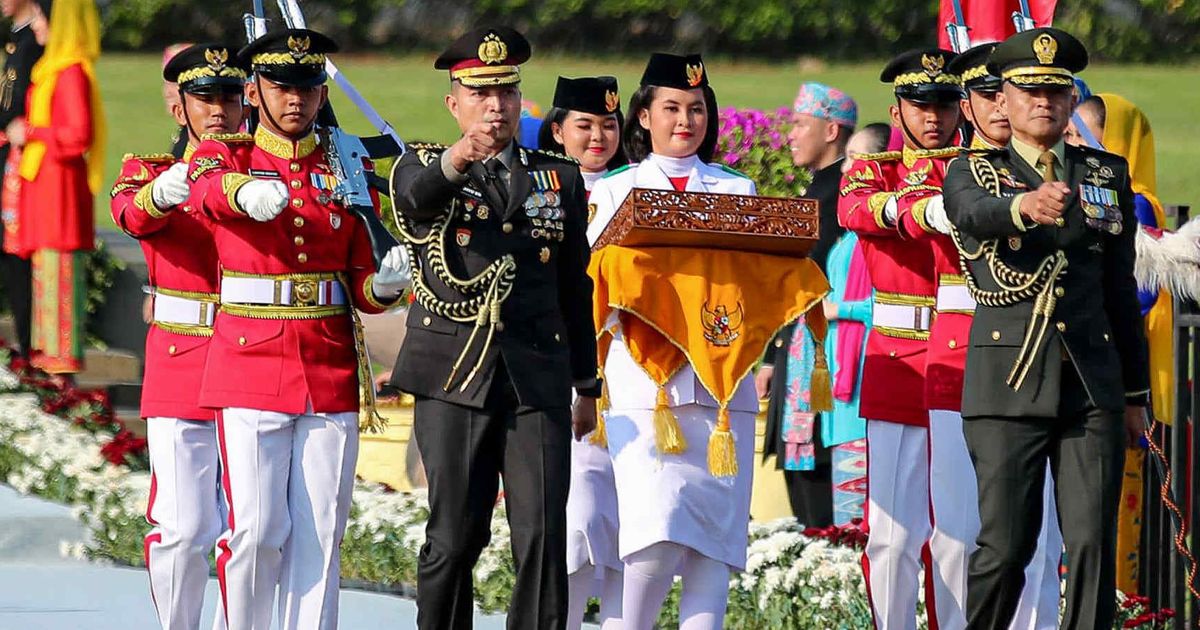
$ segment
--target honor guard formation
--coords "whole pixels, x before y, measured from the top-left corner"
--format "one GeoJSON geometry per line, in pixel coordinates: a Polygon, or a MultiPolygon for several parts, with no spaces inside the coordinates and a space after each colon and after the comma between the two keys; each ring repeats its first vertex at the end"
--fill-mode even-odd
{"type": "MultiPolygon", "coordinates": [[[[1126,449],[1142,435],[1154,382],[1146,326],[1159,295],[1140,296],[1134,274],[1137,234],[1164,221],[1128,132],[1140,110],[1114,94],[1080,101],[1075,75],[1088,65],[1088,51],[1073,35],[1052,27],[1022,29],[1002,41],[912,50],[891,58],[878,77],[891,96],[885,123],[858,127],[864,111],[840,88],[805,82],[792,107],[788,144],[794,167],[813,173],[803,199],[759,196],[754,179],[730,167],[717,151],[721,73],[698,54],[653,53],[636,86],[609,76],[558,77],[552,104],[535,133],[522,133],[522,72],[535,47],[515,29],[486,23],[455,38],[432,65],[450,81],[443,103],[461,133],[450,144],[401,143],[396,132],[362,139],[339,128],[328,94],[338,43],[290,16],[287,24],[251,25],[252,41],[195,43],[173,54],[161,72],[181,138],[176,153],[127,154],[111,191],[111,217],[142,248],[148,269],[149,317],[142,400],[152,472],[145,554],[154,609],[163,628],[198,628],[210,568],[219,579],[217,629],[337,628],[342,553],[362,432],[381,428],[362,315],[406,309],[405,337],[386,385],[415,397],[413,435],[428,485],[428,515],[416,568],[417,628],[443,630],[472,627],[476,564],[491,539],[493,509],[505,501],[514,569],[506,626],[513,629],[653,629],[676,582],[679,628],[723,628],[732,578],[746,570],[757,439],[783,472],[789,513],[813,528],[858,523],[866,536],[862,567],[874,628],[915,630],[921,589],[930,628],[1110,628],[1116,615],[1115,589],[1125,573],[1117,537],[1126,449]],[[740,217],[774,212],[786,227],[764,237],[740,217]],[[756,418],[765,399],[767,435],[756,435],[756,418]],[[390,228],[379,217],[382,199],[390,199],[390,228]],[[1065,568],[1065,602],[1060,623],[1060,569],[1065,568]]],[[[81,252],[91,248],[94,172],[82,157],[105,140],[92,66],[99,41],[96,9],[89,0],[37,0],[15,14],[0,95],[6,141],[0,155],[20,182],[5,177],[3,280],[21,351],[46,371],[69,374],[80,369],[81,252]],[[52,229],[30,226],[43,205],[60,213],[52,229]]]]}

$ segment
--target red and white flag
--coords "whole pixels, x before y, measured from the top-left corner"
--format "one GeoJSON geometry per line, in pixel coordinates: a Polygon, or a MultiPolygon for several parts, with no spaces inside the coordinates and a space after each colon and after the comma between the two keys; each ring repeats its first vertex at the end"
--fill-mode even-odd
{"type": "MultiPolygon", "coordinates": [[[[972,45],[1001,41],[1014,34],[1016,30],[1012,18],[1013,13],[1020,11],[1020,0],[960,0],[964,20],[967,27],[972,45]]],[[[953,0],[941,0],[937,27],[939,47],[949,50],[952,49],[946,25],[957,23],[953,0]]],[[[1057,0],[1028,0],[1031,16],[1036,27],[1052,25],[1057,0]]]]}

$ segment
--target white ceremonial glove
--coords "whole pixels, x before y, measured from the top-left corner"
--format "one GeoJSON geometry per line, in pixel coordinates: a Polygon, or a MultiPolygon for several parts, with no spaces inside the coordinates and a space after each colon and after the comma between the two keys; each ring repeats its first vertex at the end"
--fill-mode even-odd
{"type": "Polygon", "coordinates": [[[152,183],[151,195],[152,201],[156,208],[164,210],[180,205],[188,199],[190,188],[187,179],[188,165],[181,162],[175,164],[155,178],[152,183]]]}
{"type": "Polygon", "coordinates": [[[281,181],[256,180],[245,183],[238,191],[235,196],[236,203],[253,219],[262,222],[270,221],[280,214],[287,204],[288,198],[288,192],[286,187],[281,181]]]}
{"type": "Polygon", "coordinates": [[[944,207],[944,200],[942,195],[938,195],[930,198],[925,210],[925,220],[928,225],[935,230],[940,233],[948,235],[951,233],[952,224],[949,220],[944,207]]]}
{"type": "Polygon", "coordinates": [[[895,195],[890,195],[885,204],[883,211],[885,222],[889,225],[894,227],[897,223],[898,209],[897,196],[895,195]]]}
{"type": "Polygon", "coordinates": [[[411,266],[405,246],[399,245],[392,248],[385,256],[372,281],[372,291],[376,297],[382,300],[393,300],[404,290],[411,286],[411,266]]]}

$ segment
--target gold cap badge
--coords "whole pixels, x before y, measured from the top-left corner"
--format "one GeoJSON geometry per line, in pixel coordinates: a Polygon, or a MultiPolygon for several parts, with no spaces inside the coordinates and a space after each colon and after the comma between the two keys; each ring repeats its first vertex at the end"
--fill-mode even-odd
{"type": "Polygon", "coordinates": [[[940,55],[934,55],[924,54],[921,61],[923,69],[931,78],[936,77],[942,73],[945,62],[944,58],[940,55]]]}
{"type": "Polygon", "coordinates": [[[229,54],[227,49],[207,49],[205,52],[205,58],[210,69],[215,73],[220,73],[226,66],[229,54]]]}
{"type": "Polygon", "coordinates": [[[299,37],[289,36],[287,42],[289,51],[292,57],[298,60],[307,54],[311,46],[311,38],[307,36],[303,37],[299,37]]]}
{"type": "Polygon", "coordinates": [[[1033,45],[1033,50],[1040,64],[1046,65],[1054,63],[1055,58],[1058,48],[1058,43],[1049,33],[1043,33],[1034,40],[1033,45]]]}
{"type": "Polygon", "coordinates": [[[605,104],[606,110],[610,113],[616,111],[619,106],[620,102],[618,93],[610,90],[606,90],[605,97],[605,104]]]}
{"type": "Polygon", "coordinates": [[[686,71],[687,81],[690,86],[694,87],[699,85],[703,79],[704,73],[704,68],[702,63],[698,63],[694,65],[690,64],[686,65],[686,71]]]}
{"type": "Polygon", "coordinates": [[[486,64],[492,65],[502,63],[508,56],[508,47],[500,37],[494,33],[489,33],[478,47],[478,56],[480,60],[486,64]]]}

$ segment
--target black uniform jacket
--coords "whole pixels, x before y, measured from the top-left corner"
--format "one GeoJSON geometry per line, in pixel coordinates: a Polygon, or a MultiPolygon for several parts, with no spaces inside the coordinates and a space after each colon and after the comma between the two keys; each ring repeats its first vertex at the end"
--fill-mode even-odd
{"type": "Polygon", "coordinates": [[[998,299],[981,299],[971,328],[963,394],[963,417],[1057,417],[1063,369],[1071,364],[1078,371],[1091,405],[1119,412],[1127,402],[1143,405],[1148,386],[1147,347],[1133,273],[1137,225],[1126,160],[1118,156],[1094,149],[1066,146],[1062,179],[1070,188],[1063,226],[1031,224],[1012,209],[1013,196],[1037,190],[1044,179],[1011,147],[958,157],[950,166],[944,184],[945,207],[967,254],[984,253],[966,264],[978,289],[998,299]],[[1066,264],[1041,297],[1043,307],[1051,307],[1043,328],[1035,314],[1036,295],[1008,304],[1019,281],[1052,263],[1060,251],[1066,264]],[[1024,344],[1033,351],[1028,375],[1017,389],[1007,382],[1024,344]]]}
{"type": "Polygon", "coordinates": [[[476,321],[458,321],[433,311],[419,299],[411,305],[406,336],[393,373],[392,384],[401,391],[482,409],[501,359],[522,406],[541,408],[570,406],[572,384],[591,382],[597,375],[596,338],[592,308],[593,283],[587,274],[590,253],[586,238],[586,192],[576,163],[564,156],[515,147],[505,205],[489,185],[482,164],[472,163],[466,183],[456,185],[445,177],[439,159],[446,147],[438,145],[410,145],[410,151],[396,163],[391,179],[392,201],[418,238],[425,238],[440,224],[444,266],[431,261],[432,244],[418,245],[416,272],[439,300],[454,304],[478,295],[451,286],[439,266],[456,279],[473,279],[502,257],[512,256],[512,285],[501,306],[496,325],[476,329],[476,321]],[[463,390],[462,384],[476,364],[480,369],[463,390]]]}

